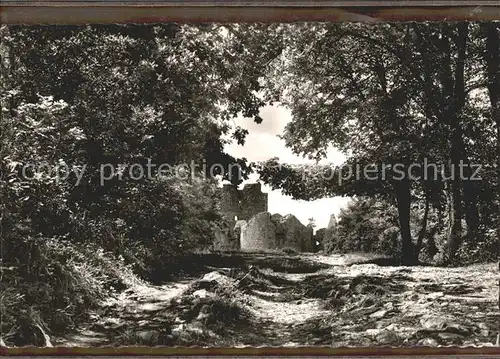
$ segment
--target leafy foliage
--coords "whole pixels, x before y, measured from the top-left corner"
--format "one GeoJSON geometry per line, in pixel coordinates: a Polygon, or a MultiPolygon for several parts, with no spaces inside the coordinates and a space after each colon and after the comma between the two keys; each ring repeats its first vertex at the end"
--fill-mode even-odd
{"type": "Polygon", "coordinates": [[[347,207],[340,212],[339,219],[337,225],[326,230],[323,244],[325,251],[346,253],[355,252],[376,253],[389,255],[397,258],[400,254],[400,243],[397,213],[394,208],[379,200],[367,198],[359,198],[351,201],[347,207]]]}
{"type": "Polygon", "coordinates": [[[413,264],[418,254],[411,227],[412,204],[430,202],[433,209],[442,210],[443,204],[451,217],[445,230],[446,242],[442,249],[443,262],[453,262],[461,245],[473,246],[485,236],[483,224],[490,223],[493,216],[498,229],[498,216],[491,210],[499,204],[498,171],[488,169],[482,181],[471,180],[470,167],[465,173],[465,178],[446,178],[438,171],[423,178],[423,173],[414,170],[417,180],[397,180],[391,175],[384,179],[380,168],[401,165],[404,172],[412,171],[411,164],[424,162],[439,164],[449,173],[460,164],[491,164],[497,162],[500,139],[498,109],[499,68],[498,53],[500,33],[496,22],[482,24],[461,22],[457,23],[393,23],[372,25],[343,23],[284,25],[280,27],[283,54],[281,62],[275,62],[267,74],[266,95],[271,101],[277,101],[291,110],[293,120],[288,124],[282,137],[293,152],[317,160],[323,159],[332,146],[341,150],[348,158],[346,165],[375,165],[375,178],[350,176],[348,180],[342,180],[342,172],[318,165],[299,168],[279,163],[279,159],[271,159],[257,169],[265,182],[295,198],[307,200],[338,195],[382,197],[394,203],[397,208],[402,247],[401,260],[407,264],[413,264]]]}
{"type": "MultiPolygon", "coordinates": [[[[78,319],[86,304],[75,304],[81,300],[94,302],[108,293],[102,286],[84,283],[100,276],[95,271],[66,263],[82,260],[83,247],[104,251],[110,262],[123,258],[123,265],[148,278],[160,280],[166,275],[163,269],[180,254],[212,245],[212,228],[219,220],[216,191],[217,180],[229,178],[228,166],[238,162],[242,171],[229,179],[239,184],[250,171],[244,159],[236,159],[223,151],[224,145],[233,140],[243,144],[247,132],[237,128],[234,133],[227,122],[240,113],[258,122],[263,121],[258,115],[262,101],[256,94],[261,85],[241,67],[268,61],[269,54],[262,52],[260,58],[248,63],[251,54],[242,54],[240,50],[245,39],[240,37],[238,27],[215,25],[185,26],[174,24],[138,26],[2,26],[1,62],[2,70],[1,92],[2,108],[0,161],[1,235],[8,263],[4,261],[0,266],[15,269],[3,273],[4,280],[12,289],[2,312],[7,327],[2,327],[2,334],[15,327],[20,318],[14,309],[17,304],[21,309],[38,300],[44,305],[27,317],[28,322],[38,316],[47,323],[49,309],[65,311],[67,318],[78,319]],[[28,284],[45,294],[21,300],[19,295],[28,284]],[[174,172],[160,173],[162,163],[174,167],[174,172]],[[64,250],[59,251],[48,243],[62,243],[64,250]],[[31,250],[38,254],[30,257],[24,254],[31,250]],[[78,270],[84,270],[86,278],[79,277],[78,270]],[[213,171],[212,164],[221,165],[213,171]]],[[[16,341],[30,343],[29,334],[16,341]]],[[[84,249],[91,262],[96,255],[84,249]]]]}

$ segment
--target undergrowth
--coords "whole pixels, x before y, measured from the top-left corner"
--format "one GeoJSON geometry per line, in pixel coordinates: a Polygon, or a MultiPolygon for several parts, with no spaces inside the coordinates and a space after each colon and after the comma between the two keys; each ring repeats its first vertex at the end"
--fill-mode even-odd
{"type": "Polygon", "coordinates": [[[78,245],[59,239],[37,238],[29,238],[19,241],[14,245],[4,246],[0,288],[1,337],[7,345],[22,346],[26,345],[47,346],[53,345],[49,337],[75,329],[79,323],[86,320],[89,310],[111,295],[140,281],[123,262],[90,245],[78,245]],[[26,257],[22,262],[18,260],[14,253],[25,253],[26,257]]]}

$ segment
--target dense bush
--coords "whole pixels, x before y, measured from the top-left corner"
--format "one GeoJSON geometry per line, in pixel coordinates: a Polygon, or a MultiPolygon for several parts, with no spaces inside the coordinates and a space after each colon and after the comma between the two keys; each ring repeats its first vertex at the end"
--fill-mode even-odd
{"type": "MultiPolygon", "coordinates": [[[[397,258],[401,255],[401,242],[397,211],[394,205],[385,200],[377,198],[356,198],[351,201],[346,208],[341,210],[337,225],[326,230],[324,245],[327,252],[364,252],[382,254],[397,258]]],[[[428,219],[426,235],[423,239],[423,252],[425,260],[431,260],[436,253],[428,248],[436,231],[436,221],[433,215],[428,215],[428,219]]],[[[412,236],[416,242],[421,230],[423,213],[421,208],[416,207],[412,209],[411,220],[411,228],[412,236]]]]}
{"type": "Polygon", "coordinates": [[[465,239],[462,246],[458,251],[457,256],[459,264],[470,264],[477,263],[494,262],[498,260],[499,246],[498,238],[496,230],[490,228],[484,235],[473,241],[465,239]]]}
{"type": "Polygon", "coordinates": [[[400,251],[399,228],[397,224],[397,213],[394,208],[379,200],[373,199],[355,199],[350,202],[346,208],[341,210],[337,225],[326,230],[323,244],[326,252],[339,252],[343,253],[352,252],[364,252],[385,254],[393,256],[398,256],[400,251]]]}
{"type": "MultiPolygon", "coordinates": [[[[341,210],[336,226],[326,229],[323,244],[326,252],[337,252],[344,253],[361,251],[386,255],[396,258],[400,257],[400,233],[397,212],[393,205],[384,200],[375,198],[358,198],[352,200],[346,208],[341,210]]],[[[411,231],[415,247],[420,236],[423,243],[418,257],[421,262],[441,264],[443,255],[443,249],[447,240],[448,218],[437,208],[430,208],[424,233],[421,233],[423,227],[424,209],[418,202],[413,207],[411,213],[411,231]]],[[[475,238],[467,238],[465,229],[462,234],[462,243],[454,263],[462,265],[473,263],[496,261],[498,251],[498,243],[495,229],[486,231],[482,228],[475,238]]],[[[462,228],[466,227],[465,220],[462,228]]]]}

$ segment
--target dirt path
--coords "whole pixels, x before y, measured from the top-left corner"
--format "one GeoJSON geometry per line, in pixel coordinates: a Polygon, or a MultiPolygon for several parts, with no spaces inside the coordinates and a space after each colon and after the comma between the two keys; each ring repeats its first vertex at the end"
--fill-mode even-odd
{"type": "Polygon", "coordinates": [[[127,335],[127,331],[135,332],[139,336],[143,335],[146,339],[151,335],[149,331],[161,328],[166,319],[160,314],[167,310],[171,300],[180,295],[189,286],[189,281],[174,283],[160,286],[138,285],[128,289],[102,303],[102,307],[98,310],[91,314],[92,321],[75,333],[64,338],[57,338],[56,344],[62,346],[76,347],[105,346],[116,344],[116,335],[127,335]]]}
{"type": "MultiPolygon", "coordinates": [[[[302,298],[296,299],[292,297],[287,298],[283,296],[283,288],[292,291],[300,287],[300,281],[309,274],[298,274],[282,273],[281,278],[292,283],[287,287],[270,288],[272,291],[264,291],[254,290],[252,298],[252,312],[255,316],[257,321],[261,323],[263,342],[275,345],[292,347],[308,344],[303,341],[304,333],[299,333],[299,329],[302,324],[322,318],[331,314],[331,312],[323,307],[323,300],[316,298],[302,298]]],[[[267,273],[270,275],[280,275],[276,273],[267,273]]]]}
{"type": "Polygon", "coordinates": [[[361,346],[390,345],[395,346],[492,345],[495,340],[498,320],[497,301],[497,275],[495,265],[479,265],[462,268],[409,267],[380,266],[373,264],[351,264],[364,259],[358,255],[344,255],[332,256],[308,255],[293,256],[256,254],[246,256],[237,268],[227,267],[222,260],[219,266],[207,266],[205,273],[197,278],[158,286],[144,284],[130,288],[104,303],[94,315],[92,322],[74,334],[56,341],[56,345],[75,346],[129,345],[139,344],[154,345],[250,346],[361,346]]]}

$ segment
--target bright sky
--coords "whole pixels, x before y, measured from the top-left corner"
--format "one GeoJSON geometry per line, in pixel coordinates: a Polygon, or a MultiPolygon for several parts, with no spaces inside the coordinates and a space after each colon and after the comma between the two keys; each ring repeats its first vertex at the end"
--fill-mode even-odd
{"type": "MultiPolygon", "coordinates": [[[[267,106],[262,109],[260,114],[263,119],[262,124],[257,124],[251,119],[239,118],[235,119],[235,124],[247,129],[249,133],[246,138],[245,146],[241,146],[235,143],[226,146],[225,151],[235,157],[245,157],[250,161],[263,161],[275,157],[279,157],[280,161],[293,164],[310,163],[315,162],[294,154],[290,149],[285,147],[285,142],[276,136],[282,134],[286,125],[291,119],[291,114],[287,109],[275,106],[267,106]]],[[[273,190],[268,186],[263,185],[263,192],[268,192],[268,209],[271,214],[278,213],[284,215],[293,213],[305,226],[311,216],[315,219],[317,228],[327,227],[331,214],[338,215],[340,209],[346,205],[350,198],[342,197],[325,198],[314,201],[304,201],[294,200],[290,197],[282,195],[280,190],[273,190]]],[[[324,162],[333,163],[338,166],[344,162],[345,156],[335,149],[331,148],[324,162]]],[[[242,185],[258,181],[258,175],[253,173],[249,180],[245,181],[242,185]]]]}

